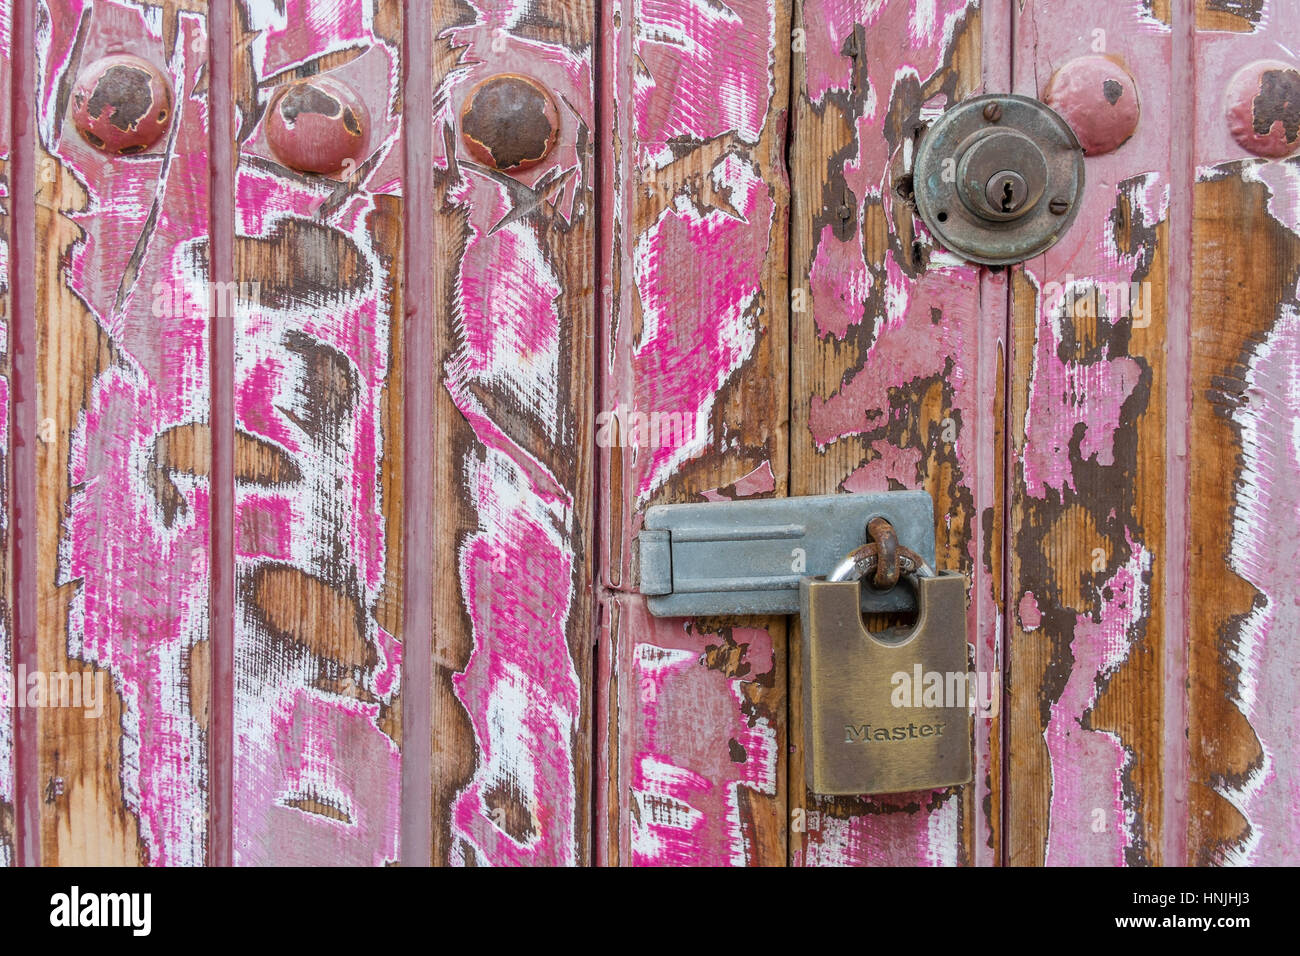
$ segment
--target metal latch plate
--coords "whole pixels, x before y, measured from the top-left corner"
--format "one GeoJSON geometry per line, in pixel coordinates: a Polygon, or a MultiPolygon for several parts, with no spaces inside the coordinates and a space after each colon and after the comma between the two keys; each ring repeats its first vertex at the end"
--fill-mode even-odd
{"type": "MultiPolygon", "coordinates": [[[[800,579],[829,574],[849,552],[866,543],[866,524],[876,516],[885,517],[895,528],[900,543],[915,550],[932,567],[935,560],[933,501],[925,491],[882,492],[655,506],[648,510],[640,537],[640,587],[654,616],[689,616],[731,614],[779,615],[800,613],[800,579]]],[[[906,585],[879,592],[866,585],[862,590],[864,612],[904,611],[915,607],[915,596],[906,585]]]]}

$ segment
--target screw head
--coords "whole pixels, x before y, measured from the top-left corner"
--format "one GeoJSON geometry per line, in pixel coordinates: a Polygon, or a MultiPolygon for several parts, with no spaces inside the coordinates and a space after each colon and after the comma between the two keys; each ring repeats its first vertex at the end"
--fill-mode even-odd
{"type": "Polygon", "coordinates": [[[173,111],[170,84],[159,69],[143,58],[126,54],[112,54],[92,63],[78,75],[72,94],[72,119],[81,136],[93,147],[107,154],[126,155],[144,152],[161,138],[170,125],[173,111]]]}
{"type": "Polygon", "coordinates": [[[491,76],[477,84],[467,96],[462,107],[460,119],[462,141],[472,156],[491,168],[507,172],[519,172],[541,163],[552,149],[558,137],[560,122],[555,101],[539,82],[530,77],[508,73],[491,76]]]}
{"type": "Polygon", "coordinates": [[[996,123],[1001,119],[1002,113],[1001,103],[991,102],[985,105],[983,109],[983,116],[987,121],[996,123]]]}
{"type": "Polygon", "coordinates": [[[1049,209],[1051,213],[1058,216],[1063,215],[1069,211],[1071,205],[1069,201],[1063,198],[1054,198],[1049,203],[1049,209]]]}
{"type": "Polygon", "coordinates": [[[300,172],[331,175],[344,171],[350,163],[354,165],[364,156],[369,120],[368,114],[356,93],[342,81],[326,76],[319,76],[286,84],[273,95],[266,123],[267,142],[276,158],[285,165],[300,172]]]}

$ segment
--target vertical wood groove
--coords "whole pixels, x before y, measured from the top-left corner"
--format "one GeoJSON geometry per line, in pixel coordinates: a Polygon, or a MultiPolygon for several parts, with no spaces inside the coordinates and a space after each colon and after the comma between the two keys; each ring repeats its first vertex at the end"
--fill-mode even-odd
{"type": "MultiPolygon", "coordinates": [[[[209,858],[213,866],[233,865],[234,670],[235,666],[235,528],[234,396],[235,340],[233,318],[215,322],[211,332],[211,409],[210,413],[212,518],[211,525],[211,621],[210,814],[209,858]]],[[[234,62],[232,0],[210,0],[211,152],[211,270],[213,282],[225,284],[235,281],[234,254],[235,170],[233,72],[234,62]]]]}
{"type": "MultiPolygon", "coordinates": [[[[404,357],[405,526],[403,551],[414,558],[404,579],[403,645],[403,721],[413,732],[405,738],[402,777],[402,863],[407,866],[427,866],[433,862],[432,738],[421,731],[433,725],[432,668],[435,580],[424,569],[423,556],[433,555],[441,523],[436,507],[435,470],[428,464],[437,455],[431,423],[435,414],[433,370],[426,358],[434,353],[435,293],[430,263],[435,253],[432,217],[404,215],[406,299],[404,357]]],[[[433,117],[433,17],[429,2],[404,2],[403,91],[405,114],[416,119],[406,128],[404,181],[417,209],[434,192],[427,158],[433,151],[433,117]]]]}
{"type": "MultiPolygon", "coordinates": [[[[14,604],[13,609],[13,666],[30,671],[38,670],[37,582],[36,577],[36,440],[37,428],[36,327],[37,305],[34,284],[17,280],[12,286],[12,382],[10,474],[14,604]]],[[[36,204],[36,139],[34,121],[37,64],[32,46],[21,42],[13,50],[11,62],[13,71],[11,114],[12,152],[11,169],[12,221],[10,269],[14,277],[34,273],[37,267],[35,234],[36,204]]],[[[42,865],[40,844],[39,737],[35,711],[15,709],[15,811],[16,861],[21,867],[42,865]]],[[[16,36],[28,36],[34,29],[35,0],[14,0],[13,30],[16,36]]]]}

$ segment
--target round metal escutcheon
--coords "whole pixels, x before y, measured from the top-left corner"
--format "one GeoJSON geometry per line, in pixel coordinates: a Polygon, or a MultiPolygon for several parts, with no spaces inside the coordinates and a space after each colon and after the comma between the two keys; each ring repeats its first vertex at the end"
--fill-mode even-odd
{"type": "Polygon", "coordinates": [[[1034,257],[1054,245],[1067,230],[1076,215],[1084,184],[1084,152],[1068,124],[1053,110],[1033,98],[1008,94],[995,94],[966,100],[945,111],[922,136],[913,171],[916,206],[925,224],[940,244],[969,261],[990,265],[1009,265],[1034,257]]]}
{"type": "Polygon", "coordinates": [[[275,94],[271,103],[266,129],[268,143],[276,158],[285,165],[300,172],[333,175],[360,161],[365,147],[369,117],[362,101],[346,84],[325,75],[288,84],[275,94]]]}
{"type": "Polygon", "coordinates": [[[129,155],[143,152],[155,144],[168,129],[172,118],[172,101],[170,85],[159,69],[143,58],[127,54],[112,54],[96,61],[80,72],[72,93],[72,119],[82,138],[97,150],[113,155],[129,155]]]}

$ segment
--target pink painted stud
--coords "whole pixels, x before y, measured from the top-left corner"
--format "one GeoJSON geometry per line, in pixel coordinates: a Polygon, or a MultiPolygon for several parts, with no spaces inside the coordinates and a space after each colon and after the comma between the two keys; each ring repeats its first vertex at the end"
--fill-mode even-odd
{"type": "Polygon", "coordinates": [[[1053,74],[1042,100],[1065,119],[1072,129],[1087,155],[1099,155],[1115,150],[1131,137],[1138,123],[1140,107],[1136,86],[1131,74],[1117,61],[1102,55],[1087,55],[1070,60],[1053,74]]]}
{"type": "Polygon", "coordinates": [[[466,148],[477,160],[494,169],[509,172],[519,172],[538,164],[547,156],[556,141],[560,125],[558,110],[552,96],[533,78],[515,74],[501,74],[487,78],[474,87],[466,99],[461,111],[461,135],[466,148]]]}
{"type": "Polygon", "coordinates": [[[1288,156],[1300,147],[1300,70],[1294,65],[1279,61],[1261,60],[1249,64],[1237,72],[1227,86],[1226,106],[1229,125],[1234,138],[1247,151],[1267,158],[1280,158],[1288,156]]]}
{"type": "Polygon", "coordinates": [[[95,148],[109,154],[125,155],[143,152],[156,143],[169,127],[172,116],[172,101],[169,82],[154,65],[139,57],[126,54],[114,54],[96,61],[79,74],[72,95],[72,119],[81,136],[95,148]]]}
{"type": "Polygon", "coordinates": [[[268,144],[278,160],[286,166],[301,172],[332,175],[356,165],[364,154],[369,118],[364,106],[350,87],[338,80],[322,76],[291,83],[281,88],[272,98],[266,127],[268,144]]]}

